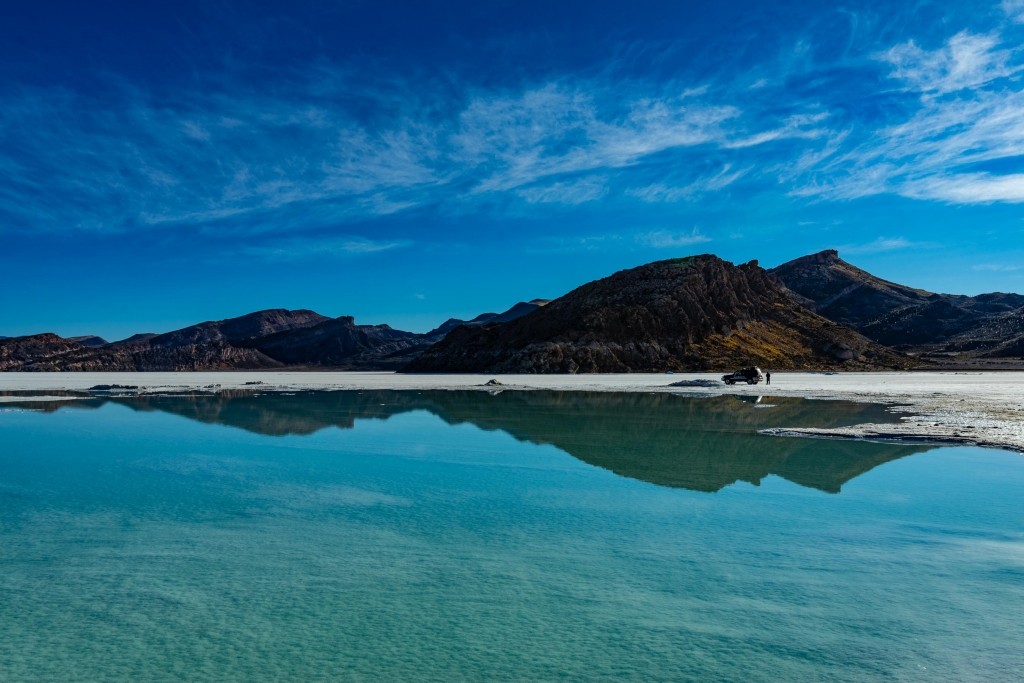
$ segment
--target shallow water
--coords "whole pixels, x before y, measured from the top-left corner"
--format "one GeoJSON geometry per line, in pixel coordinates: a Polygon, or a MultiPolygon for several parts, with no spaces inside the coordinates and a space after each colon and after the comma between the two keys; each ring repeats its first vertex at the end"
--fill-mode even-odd
{"type": "Polygon", "coordinates": [[[761,404],[729,398],[542,392],[334,392],[309,394],[93,398],[70,402],[6,404],[0,420],[0,680],[935,680],[1021,680],[1024,630],[1024,458],[996,451],[764,437],[755,430],[775,426],[828,426],[894,419],[875,405],[776,399],[761,404]]]}

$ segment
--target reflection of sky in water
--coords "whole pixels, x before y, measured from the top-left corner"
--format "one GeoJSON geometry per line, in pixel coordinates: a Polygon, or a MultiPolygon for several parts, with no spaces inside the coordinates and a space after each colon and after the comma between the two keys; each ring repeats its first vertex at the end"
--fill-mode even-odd
{"type": "MultiPolygon", "coordinates": [[[[353,429],[326,428],[306,436],[269,436],[192,421],[162,412],[136,412],[107,404],[98,410],[3,414],[0,430],[0,660],[12,680],[357,678],[414,679],[495,678],[811,680],[1012,679],[1021,672],[1024,601],[1024,462],[1016,455],[976,449],[940,449],[871,466],[832,494],[769,475],[756,487],[742,481],[712,494],[652,484],[571,457],[553,445],[536,445],[462,421],[452,427],[427,410],[406,411],[384,420],[357,419],[353,429]]],[[[828,459],[830,442],[807,442],[828,459]]],[[[607,434],[573,435],[573,446],[607,434]]]]}

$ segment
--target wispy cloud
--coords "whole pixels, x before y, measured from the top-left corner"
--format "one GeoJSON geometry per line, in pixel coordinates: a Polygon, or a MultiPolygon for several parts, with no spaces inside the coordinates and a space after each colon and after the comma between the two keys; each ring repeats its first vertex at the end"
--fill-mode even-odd
{"type": "Polygon", "coordinates": [[[243,255],[267,261],[299,261],[319,259],[332,259],[352,257],[371,254],[412,246],[411,240],[394,240],[388,241],[374,240],[356,236],[341,236],[313,237],[305,236],[267,241],[263,244],[243,246],[239,251],[243,255]]]}
{"type": "Polygon", "coordinates": [[[1006,273],[1024,270],[1024,266],[1017,264],[984,263],[972,266],[972,270],[978,271],[997,272],[1006,273]]]}
{"type": "Polygon", "coordinates": [[[622,247],[623,235],[616,233],[607,233],[605,234],[598,234],[575,236],[547,235],[539,239],[528,251],[534,253],[573,253],[581,251],[599,251],[622,247]]]}
{"type": "Polygon", "coordinates": [[[19,145],[0,149],[0,171],[17,180],[0,188],[0,211],[11,223],[45,229],[83,228],[113,231],[149,226],[214,223],[247,215],[255,225],[259,217],[298,204],[333,203],[336,216],[355,209],[362,216],[387,213],[417,203],[416,190],[444,183],[421,152],[432,144],[415,125],[399,125],[375,132],[343,110],[314,105],[307,91],[276,98],[241,92],[228,95],[181,94],[172,105],[136,89],[105,94],[109,101],[65,91],[24,92],[5,97],[0,108],[0,128],[19,130],[19,145]]]}
{"type": "Polygon", "coordinates": [[[699,229],[695,228],[689,232],[682,233],[665,230],[652,231],[636,235],[636,241],[645,246],[660,249],[675,248],[710,242],[711,238],[701,233],[699,229]]]}
{"type": "Polygon", "coordinates": [[[1002,0],[1002,9],[1011,20],[1020,23],[1024,23],[1024,0],[1002,0]]]}
{"type": "Polygon", "coordinates": [[[969,88],[976,88],[1014,73],[1020,69],[1009,65],[1013,54],[1009,49],[1001,49],[999,35],[975,35],[965,31],[954,35],[941,49],[930,51],[921,49],[912,41],[895,46],[878,56],[893,67],[892,77],[903,82],[912,90],[928,94],[942,94],[969,88]]]}
{"type": "MultiPolygon", "coordinates": [[[[101,95],[50,89],[13,89],[0,96],[0,129],[20,131],[17,144],[0,146],[0,172],[12,180],[0,187],[0,215],[8,229],[119,231],[144,228],[227,224],[250,231],[281,231],[304,219],[303,229],[380,216],[426,206],[458,206],[505,192],[528,204],[579,204],[601,200],[609,194],[606,173],[641,168],[647,161],[682,150],[740,150],[780,141],[821,138],[823,113],[764,117],[738,107],[704,86],[616,79],[554,80],[510,90],[465,89],[453,97],[449,87],[383,76],[370,84],[339,67],[312,71],[283,87],[258,92],[238,87],[159,94],[116,83],[101,95]]],[[[725,171],[691,181],[680,193],[719,190],[747,171],[725,171]]],[[[653,189],[645,201],[675,201],[681,194],[653,189]]]]}
{"type": "Polygon", "coordinates": [[[795,185],[792,194],[835,199],[850,199],[886,193],[958,204],[1024,201],[1023,176],[982,169],[987,165],[1024,156],[1024,93],[1020,89],[1021,50],[1005,46],[999,33],[981,36],[963,32],[951,37],[942,48],[927,52],[909,41],[877,56],[891,67],[890,77],[909,93],[919,95],[919,103],[908,118],[857,138],[844,134],[843,144],[826,144],[819,153],[805,152],[794,172],[805,180],[795,185]]]}
{"type": "Polygon", "coordinates": [[[730,164],[725,164],[718,173],[706,177],[702,177],[680,186],[676,186],[661,182],[638,188],[628,189],[626,193],[645,202],[674,202],[697,198],[705,194],[722,190],[735,182],[751,171],[748,167],[734,170],[730,164]]]}
{"type": "Polygon", "coordinates": [[[904,186],[904,193],[914,198],[937,199],[949,202],[963,204],[1001,202],[1019,203],[1024,201],[1024,174],[1011,174],[999,176],[979,173],[972,174],[955,174],[910,181],[904,186]]]}
{"type": "Polygon", "coordinates": [[[725,125],[741,116],[737,107],[711,105],[665,94],[644,84],[610,84],[588,83],[586,88],[550,83],[541,87],[506,95],[477,94],[458,118],[456,133],[451,137],[454,161],[485,173],[473,190],[478,193],[515,189],[547,178],[596,170],[628,167],[651,155],[671,149],[726,142],[730,137],[725,125]],[[633,97],[623,101],[622,91],[633,93],[633,97]]]}
{"type": "Polygon", "coordinates": [[[866,243],[847,245],[839,247],[839,251],[843,253],[854,254],[871,254],[904,250],[915,248],[926,248],[935,246],[929,243],[919,242],[914,242],[901,237],[881,237],[866,243]]]}
{"type": "MultiPolygon", "coordinates": [[[[435,81],[421,75],[392,73],[377,65],[324,64],[291,73],[258,90],[215,75],[201,87],[164,91],[110,82],[104,92],[34,87],[6,87],[0,94],[0,231],[90,231],[173,230],[181,226],[225,233],[306,233],[417,210],[456,213],[494,206],[523,213],[615,201],[625,196],[650,204],[699,200],[731,187],[771,186],[796,197],[845,200],[886,193],[922,200],[964,204],[1023,201],[1022,176],[992,166],[1024,156],[1024,52],[1010,36],[1014,28],[1003,22],[986,30],[952,30],[936,48],[933,34],[888,45],[866,44],[828,63],[814,64],[814,40],[803,36],[784,51],[787,56],[743,68],[646,79],[607,69],[485,86],[448,75],[435,81]]],[[[1011,20],[1024,20],[1024,0],[1002,0],[1002,9],[1011,20]]]]}
{"type": "Polygon", "coordinates": [[[528,203],[555,203],[575,205],[598,200],[605,196],[608,192],[607,182],[601,177],[589,177],[573,181],[559,182],[533,187],[521,188],[515,192],[528,203]]]}
{"type": "Polygon", "coordinates": [[[751,135],[726,142],[723,146],[728,149],[739,149],[757,146],[783,139],[807,139],[811,140],[826,137],[832,132],[826,128],[816,125],[828,118],[828,114],[823,112],[797,115],[787,118],[780,127],[758,132],[751,135]]]}

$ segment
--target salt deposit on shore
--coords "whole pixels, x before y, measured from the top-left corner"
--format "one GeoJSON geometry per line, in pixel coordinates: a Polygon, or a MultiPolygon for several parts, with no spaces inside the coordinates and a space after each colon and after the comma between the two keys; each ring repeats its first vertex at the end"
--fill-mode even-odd
{"type": "Polygon", "coordinates": [[[406,390],[496,389],[485,384],[493,378],[506,390],[632,391],[663,392],[702,396],[727,394],[778,396],[881,402],[892,405],[894,410],[908,413],[899,424],[867,425],[829,430],[794,427],[768,431],[781,436],[802,436],[916,440],[995,447],[1024,452],[1024,373],[1005,372],[947,373],[773,373],[771,386],[708,384],[719,381],[719,373],[572,375],[406,375],[387,372],[253,372],[147,373],[0,373],[0,391],[83,391],[101,385],[122,385],[147,393],[189,390],[215,391],[249,389],[264,391],[389,389],[406,390]]]}

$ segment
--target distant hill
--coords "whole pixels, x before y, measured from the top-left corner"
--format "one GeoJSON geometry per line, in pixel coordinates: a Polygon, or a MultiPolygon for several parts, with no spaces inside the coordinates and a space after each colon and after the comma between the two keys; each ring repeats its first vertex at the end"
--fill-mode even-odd
{"type": "Polygon", "coordinates": [[[468,321],[454,318],[450,318],[436,328],[426,333],[427,337],[442,337],[455,328],[461,326],[476,326],[491,323],[501,323],[510,321],[531,313],[547,304],[551,300],[543,299],[535,299],[528,302],[519,302],[502,313],[484,313],[468,321]]]}
{"type": "Polygon", "coordinates": [[[76,342],[84,346],[91,347],[99,347],[104,346],[109,343],[101,337],[92,335],[72,337],[68,340],[76,342]]]}
{"type": "Polygon", "coordinates": [[[246,340],[243,344],[285,365],[314,366],[353,369],[394,369],[406,363],[411,356],[429,347],[434,340],[426,335],[396,330],[387,325],[356,325],[352,316],[342,316],[316,325],[246,340]]]}
{"type": "Polygon", "coordinates": [[[972,297],[928,292],[883,280],[842,260],[834,249],[786,262],[769,272],[818,314],[855,329],[876,342],[909,352],[929,354],[959,353],[992,358],[1024,355],[1024,296],[1017,294],[992,293],[972,297]]]}
{"type": "Polygon", "coordinates": [[[309,310],[268,309],[229,319],[217,321],[208,321],[156,336],[145,341],[152,348],[177,348],[197,345],[223,343],[233,344],[285,331],[315,326],[331,319],[309,310]]]}
{"type": "Polygon", "coordinates": [[[709,254],[689,258],[661,261],[621,272],[580,287],[530,314],[504,324],[457,328],[405,367],[408,372],[467,372],[554,373],[732,369],[741,365],[756,364],[771,368],[856,368],[907,367],[910,360],[869,340],[849,328],[821,317],[802,306],[755,262],[737,266],[709,254]]]}
{"type": "Polygon", "coordinates": [[[423,335],[393,330],[386,326],[357,326],[351,317],[332,319],[308,310],[269,309],[230,319],[201,323],[160,335],[141,334],[99,348],[49,334],[0,340],[0,370],[57,371],[182,371],[326,366],[350,369],[375,369],[394,366],[408,361],[399,354],[408,348],[422,348],[430,343],[423,335]]]}
{"type": "Polygon", "coordinates": [[[127,338],[113,343],[119,347],[126,347],[136,345],[140,345],[159,335],[156,333],[138,333],[127,338]]]}
{"type": "Polygon", "coordinates": [[[220,321],[208,321],[163,334],[143,333],[110,344],[98,337],[63,338],[51,333],[0,340],[0,370],[47,371],[175,371],[319,367],[353,370],[397,369],[461,324],[491,323],[514,319],[542,307],[546,299],[520,303],[500,314],[486,313],[468,322],[453,319],[425,335],[398,330],[386,325],[356,325],[352,316],[330,318],[309,310],[270,309],[220,321]]]}

